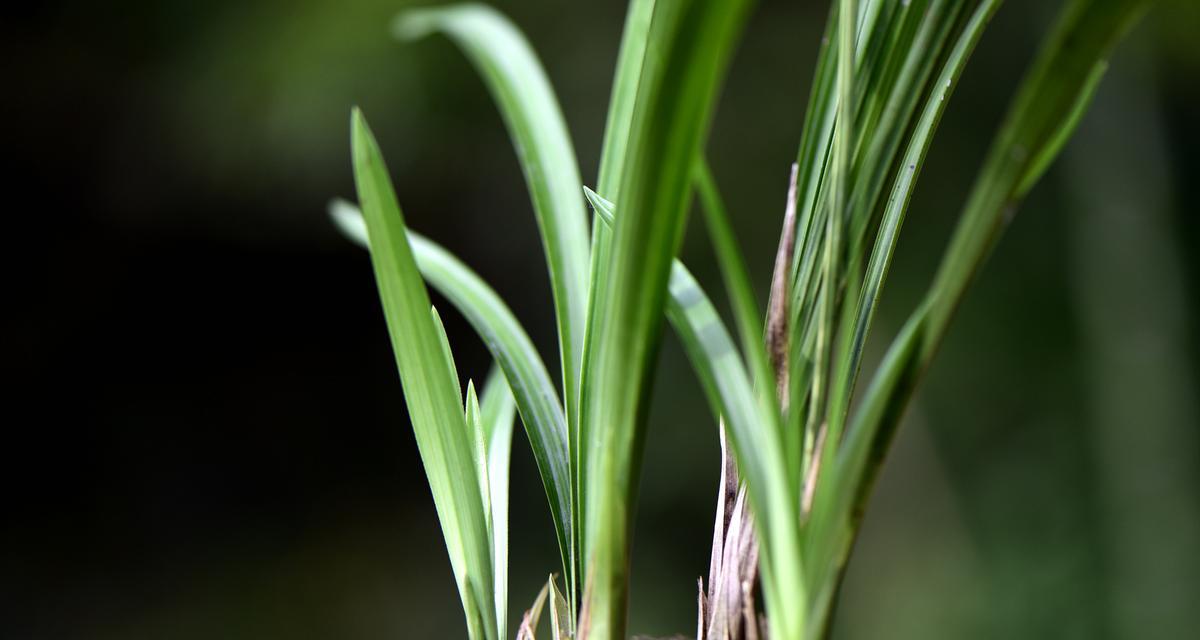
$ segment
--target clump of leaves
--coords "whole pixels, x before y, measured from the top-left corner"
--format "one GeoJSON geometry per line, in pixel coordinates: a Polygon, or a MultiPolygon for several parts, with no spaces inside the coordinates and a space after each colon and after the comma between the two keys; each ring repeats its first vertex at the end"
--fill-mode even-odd
{"type": "Polygon", "coordinates": [[[644,435],[645,404],[664,316],[679,335],[721,428],[722,472],[708,585],[700,584],[697,638],[821,638],[873,478],[912,392],[935,353],[960,300],[1021,200],[1058,153],[1091,99],[1112,47],[1150,4],[1149,0],[1066,0],[995,138],[931,285],[863,388],[863,351],[915,185],[943,111],[999,0],[837,0],[831,8],[785,206],[781,241],[764,321],[716,182],[702,152],[719,88],[752,3],[748,0],[631,0],[616,71],[596,190],[583,187],[567,128],[549,82],[529,44],[502,15],[481,5],[412,10],[398,17],[394,32],[405,40],[436,32],[451,37],[476,66],[500,108],[521,161],[543,242],[557,319],[561,380],[556,384],[518,320],[485,282],[445,250],[407,228],[377,145],[360,111],[352,115],[352,147],[359,206],[335,200],[330,211],[346,235],[368,246],[420,455],[426,469],[472,640],[507,636],[507,486],[513,412],[518,412],[542,478],[561,556],[565,597],[551,578],[519,625],[518,638],[533,638],[547,599],[554,638],[624,638],[633,496],[644,435]],[[497,364],[478,399],[471,382],[463,399],[450,346],[425,288],[426,282],[444,295],[481,335],[497,364]],[[736,340],[688,269],[674,259],[696,193],[734,312],[736,340]],[[765,619],[754,604],[761,588],[765,619]],[[594,212],[589,234],[585,197],[594,212]]]}

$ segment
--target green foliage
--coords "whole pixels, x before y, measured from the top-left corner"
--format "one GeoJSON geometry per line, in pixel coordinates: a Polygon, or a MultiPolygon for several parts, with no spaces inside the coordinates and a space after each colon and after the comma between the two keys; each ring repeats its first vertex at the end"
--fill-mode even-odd
{"type": "MultiPolygon", "coordinates": [[[[764,401],[761,393],[755,394],[753,383],[732,339],[713,304],[687,269],[676,260],[672,265],[666,314],[690,359],[715,415],[722,416],[729,431],[742,473],[747,480],[752,501],[764,524],[760,529],[769,557],[791,558],[787,566],[794,568],[775,578],[767,574],[765,584],[768,600],[801,597],[804,588],[800,576],[798,513],[798,497],[795,489],[788,481],[778,409],[773,401],[764,401]]],[[[603,221],[611,224],[614,217],[613,205],[589,190],[586,194],[603,221]]],[[[801,608],[789,607],[794,614],[804,616],[801,608]]],[[[777,602],[774,606],[788,608],[786,602],[777,602]]]]}
{"type": "Polygon", "coordinates": [[[657,2],[654,9],[618,187],[618,207],[623,213],[613,228],[611,254],[593,275],[592,303],[594,310],[588,325],[580,392],[580,498],[583,530],[581,549],[587,591],[580,625],[589,638],[624,637],[630,522],[650,369],[658,340],[670,266],[683,232],[684,215],[691,195],[691,165],[706,132],[720,78],[749,2],[728,0],[719,2],[657,2]]]}
{"type": "MultiPolygon", "coordinates": [[[[394,24],[397,37],[412,39],[437,30],[447,35],[466,53],[485,81],[506,122],[524,173],[543,241],[554,298],[558,330],[566,416],[571,420],[576,415],[577,389],[582,354],[587,291],[588,236],[577,161],[557,100],[536,55],[517,29],[493,9],[484,5],[467,4],[438,8],[411,10],[400,15],[394,24]]],[[[568,592],[574,596],[576,567],[572,512],[573,490],[567,479],[557,473],[547,483],[565,571],[568,576],[568,592]]]]}
{"type": "MultiPolygon", "coordinates": [[[[492,8],[483,5],[466,4],[438,8],[410,10],[397,17],[394,30],[399,38],[414,39],[435,31],[445,33],[466,53],[485,81],[506,122],[525,175],[544,244],[557,314],[565,387],[573,388],[582,351],[583,325],[587,291],[587,256],[588,238],[583,201],[579,191],[580,179],[575,155],[560,108],[538,59],[520,32],[492,8]]],[[[566,397],[567,406],[573,406],[574,398],[566,397]]]]}
{"type": "MultiPolygon", "coordinates": [[[[420,274],[465,317],[480,337],[502,371],[511,389],[542,479],[566,566],[571,517],[570,468],[565,414],[557,392],[542,360],[524,329],[497,293],[468,267],[436,243],[410,230],[407,234],[420,274]]],[[[330,214],[343,233],[362,246],[368,246],[366,227],[357,208],[345,201],[335,200],[330,204],[330,214]]]]}
{"type": "Polygon", "coordinates": [[[495,639],[505,634],[498,626],[495,605],[491,528],[482,493],[488,479],[479,475],[477,463],[478,445],[465,417],[457,376],[441,326],[432,308],[409,246],[402,215],[376,142],[358,110],[352,116],[352,146],[358,194],[372,247],[371,256],[409,412],[458,585],[471,637],[495,639]]]}
{"type": "Polygon", "coordinates": [[[822,637],[867,495],[903,411],[946,331],[955,308],[1016,207],[1058,153],[1093,96],[1112,46],[1146,8],[1150,0],[1069,0],[1020,89],[979,176],[933,282],[861,394],[856,393],[864,349],[920,171],[950,96],[1000,0],[837,1],[831,10],[800,143],[783,253],[767,326],[782,344],[767,353],[762,318],[728,214],[702,150],[719,88],[751,0],[631,0],[609,110],[597,190],[582,190],[595,211],[590,252],[576,159],[555,97],[535,55],[514,27],[489,7],[470,5],[407,12],[395,28],[405,38],[439,30],[455,40],[479,70],[503,114],[526,177],[546,252],[558,323],[563,387],[556,389],[525,331],[494,291],[446,250],[406,229],[377,147],[358,112],[353,119],[354,166],[362,211],[336,200],[330,212],[344,233],[369,246],[410,414],[461,593],[470,638],[496,638],[506,635],[509,446],[513,408],[520,414],[545,487],[562,557],[566,598],[551,578],[522,622],[518,637],[533,638],[544,604],[549,601],[553,637],[624,638],[632,515],[653,366],[664,315],[679,336],[713,411],[725,423],[756,521],[763,592],[771,637],[787,640],[822,637]],[[480,402],[469,383],[464,407],[449,345],[420,277],[442,292],[480,334],[497,363],[480,402]],[[693,192],[697,193],[736,321],[737,342],[687,268],[675,259],[693,192]]]}

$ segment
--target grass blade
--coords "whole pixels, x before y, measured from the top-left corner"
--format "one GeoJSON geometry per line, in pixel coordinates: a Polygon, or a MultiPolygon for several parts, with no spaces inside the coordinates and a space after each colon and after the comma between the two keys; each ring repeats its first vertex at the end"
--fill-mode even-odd
{"type": "Polygon", "coordinates": [[[894,181],[891,196],[886,206],[870,258],[855,313],[855,319],[847,354],[848,361],[836,386],[835,412],[844,413],[847,409],[860,368],[866,340],[882,288],[893,257],[902,224],[916,184],[917,178],[945,108],[949,103],[950,91],[955,87],[969,58],[991,17],[999,6],[999,0],[984,0],[973,13],[968,24],[956,42],[947,60],[933,84],[934,92],[928,95],[920,117],[910,138],[894,181]]]}
{"type": "Polygon", "coordinates": [[[491,511],[496,600],[497,626],[503,638],[507,636],[509,519],[509,487],[512,434],[516,407],[515,400],[500,368],[493,366],[485,383],[480,403],[479,414],[484,436],[491,511]]]}
{"type": "Polygon", "coordinates": [[[761,395],[765,396],[764,406],[769,409],[778,406],[775,400],[775,380],[764,345],[764,333],[761,319],[762,315],[757,303],[746,264],[738,245],[728,214],[707,161],[702,155],[696,158],[694,169],[694,180],[708,232],[714,247],[722,277],[732,305],[744,356],[750,364],[750,369],[761,395]]]}
{"type": "Polygon", "coordinates": [[[750,2],[744,0],[656,3],[632,119],[618,205],[624,213],[614,228],[609,270],[596,300],[596,315],[589,325],[580,403],[582,462],[583,545],[588,589],[583,603],[588,626],[580,630],[590,640],[624,637],[631,506],[642,433],[641,424],[651,364],[661,329],[663,306],[672,259],[680,241],[690,192],[691,164],[707,131],[717,87],[750,2]]]}
{"type": "MultiPolygon", "coordinates": [[[[461,312],[481,338],[504,373],[512,392],[529,440],[547,496],[560,548],[564,571],[569,569],[572,534],[571,483],[566,421],[552,381],[530,338],[504,302],[482,279],[442,247],[414,232],[406,231],[420,273],[461,312]]],[[[363,246],[367,244],[366,226],[360,213],[352,204],[336,199],[330,205],[330,213],[336,224],[347,237],[363,246]]]]}
{"type": "Polygon", "coordinates": [[[1073,0],[1068,3],[1021,86],[973,188],[959,224],[947,250],[929,294],[929,328],[920,358],[928,359],[936,349],[954,311],[978,269],[994,245],[1001,230],[1035,180],[1055,156],[1093,94],[1111,49],[1151,4],[1152,0],[1073,0]]]}
{"type": "MultiPolygon", "coordinates": [[[[837,316],[849,321],[857,286],[848,286],[859,278],[863,244],[878,210],[885,180],[899,168],[897,155],[903,140],[915,125],[914,110],[927,95],[940,96],[944,88],[926,81],[946,56],[947,44],[964,26],[963,9],[978,4],[978,0],[915,0],[910,3],[871,3],[863,8],[856,44],[854,103],[858,106],[853,126],[857,129],[847,174],[844,178],[835,161],[835,117],[846,101],[839,101],[835,83],[840,47],[823,48],[801,146],[801,193],[793,269],[790,349],[793,368],[799,379],[792,382],[790,404],[800,407],[815,396],[809,381],[820,382],[815,361],[829,345],[819,330],[827,335],[837,316]],[[830,210],[842,210],[846,246],[839,251],[843,259],[831,263],[842,275],[829,284],[824,274],[830,210]],[[852,186],[841,209],[834,204],[840,191],[835,182],[847,182],[852,186]],[[824,285],[832,284],[840,311],[825,303],[824,285]]],[[[826,38],[841,40],[840,3],[831,12],[826,38]]],[[[846,372],[841,356],[848,344],[841,340],[834,380],[844,379],[846,372]]],[[[807,428],[797,410],[789,418],[789,432],[807,428]]],[[[845,411],[838,403],[849,399],[834,397],[829,415],[838,416],[838,425],[845,411]]],[[[823,422],[824,412],[809,411],[808,420],[823,422]]],[[[837,385],[826,384],[822,387],[836,393],[837,385]]],[[[812,444],[810,429],[804,438],[812,444]]]]}
{"type": "Polygon", "coordinates": [[[444,7],[415,9],[399,14],[394,32],[401,38],[416,38],[438,30],[452,39],[479,70],[504,118],[524,172],[541,233],[554,299],[559,339],[564,395],[568,420],[574,416],[588,293],[588,268],[589,244],[585,208],[578,188],[582,183],[570,137],[554,92],[533,49],[510,20],[490,7],[474,3],[444,7]]]}
{"type": "MultiPolygon", "coordinates": [[[[475,448],[476,468],[480,483],[480,491],[487,520],[489,539],[493,541],[492,549],[494,554],[494,524],[492,519],[493,511],[490,487],[490,476],[488,462],[488,454],[485,429],[481,420],[479,401],[474,385],[473,380],[468,380],[467,390],[464,409],[467,426],[474,440],[475,448]]],[[[434,314],[435,318],[440,328],[441,322],[437,316],[435,307],[434,314]]],[[[442,331],[444,336],[444,327],[442,331]]]]}
{"type": "MultiPolygon", "coordinates": [[[[850,184],[851,155],[855,140],[854,120],[856,116],[853,102],[856,88],[854,69],[856,46],[857,16],[856,0],[839,0],[838,42],[836,89],[837,106],[833,148],[832,184],[833,198],[825,223],[825,244],[821,271],[822,287],[817,334],[816,361],[812,385],[814,401],[811,408],[819,416],[824,409],[823,402],[824,387],[832,365],[840,276],[843,257],[842,237],[845,232],[850,184]]],[[[823,428],[829,430],[829,441],[838,442],[842,423],[839,415],[833,414],[826,417],[823,428]]]]}
{"type": "MultiPolygon", "coordinates": [[[[777,560],[774,574],[764,562],[764,587],[775,612],[789,600],[803,597],[804,589],[800,557],[798,499],[787,477],[778,410],[768,410],[762,406],[733,340],[709,298],[683,264],[674,259],[670,276],[666,315],[685,349],[700,381],[713,414],[724,418],[741,473],[746,480],[752,502],[761,521],[760,536],[766,540],[767,554],[777,560]]],[[[585,187],[585,195],[595,208],[599,220],[606,225],[614,224],[614,205],[585,187]]],[[[793,622],[797,631],[802,627],[804,612],[799,606],[786,611],[801,618],[793,622]]],[[[773,614],[772,623],[783,627],[785,614],[773,614]]]]}
{"type": "Polygon", "coordinates": [[[1030,178],[1046,166],[1080,116],[1081,105],[1094,92],[1097,72],[1115,44],[1146,10],[1150,0],[1072,0],[1064,9],[1021,86],[980,173],[934,281],[925,298],[891,346],[847,432],[847,438],[838,454],[835,478],[818,489],[819,514],[814,506],[813,527],[830,533],[826,542],[811,553],[832,552],[839,568],[821,581],[822,597],[829,599],[857,528],[858,515],[874,481],[880,463],[909,398],[940,344],[954,311],[1003,227],[1031,185],[1030,178]]]}
{"type": "MultiPolygon", "coordinates": [[[[648,43],[651,24],[656,0],[630,0],[625,21],[614,77],[602,146],[598,182],[607,193],[617,193],[623,173],[634,109],[648,43]]],[[[594,218],[592,228],[592,242],[583,362],[587,363],[601,309],[597,306],[607,285],[611,251],[612,229],[594,218]]],[[[582,490],[585,461],[581,443],[582,425],[579,415],[572,415],[569,437],[572,456],[574,516],[577,523],[583,523],[584,504],[582,490]]],[[[567,391],[581,397],[589,373],[585,363],[581,368],[578,388],[567,391]]],[[[576,557],[581,556],[583,547],[583,526],[576,526],[574,542],[576,557]]],[[[572,583],[580,579],[574,574],[568,582],[569,594],[572,583]]],[[[575,607],[578,599],[572,597],[571,606],[575,607]]]]}
{"type": "Polygon", "coordinates": [[[473,454],[475,447],[464,416],[458,383],[437,326],[430,314],[431,305],[410,247],[403,218],[379,149],[361,113],[356,108],[352,117],[352,141],[355,179],[372,248],[371,257],[407,405],[464,606],[470,637],[498,640],[494,604],[491,542],[473,454]]]}
{"type": "MultiPolygon", "coordinates": [[[[619,51],[602,147],[599,175],[597,185],[600,190],[614,198],[620,193],[620,180],[624,166],[635,101],[646,52],[655,0],[630,0],[625,20],[621,46],[619,51]]],[[[594,229],[594,233],[600,234],[601,229],[594,229]]]]}

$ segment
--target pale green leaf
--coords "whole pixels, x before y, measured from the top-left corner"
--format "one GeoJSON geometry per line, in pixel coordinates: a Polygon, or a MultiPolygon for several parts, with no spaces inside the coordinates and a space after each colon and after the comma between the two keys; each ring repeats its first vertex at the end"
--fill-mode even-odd
{"type": "Polygon", "coordinates": [[[485,383],[480,404],[480,421],[485,435],[488,481],[491,505],[493,552],[495,580],[497,623],[499,629],[507,634],[509,534],[509,493],[511,448],[513,427],[516,405],[501,368],[493,366],[485,383]]]}
{"type": "Polygon", "coordinates": [[[469,637],[497,640],[491,557],[492,549],[473,455],[474,445],[464,418],[456,376],[430,312],[431,305],[413,257],[402,216],[379,149],[360,111],[355,110],[352,119],[352,141],[355,179],[370,241],[372,262],[412,425],[433,496],[467,617],[469,637]]]}
{"type": "MultiPolygon", "coordinates": [[[[572,538],[571,480],[565,418],[551,379],[531,340],[518,321],[499,296],[476,274],[442,247],[414,232],[406,231],[417,265],[428,282],[454,305],[480,336],[505,375],[524,425],[547,496],[560,547],[564,571],[569,567],[570,542],[572,538]]],[[[366,227],[358,210],[352,204],[335,199],[330,205],[330,216],[349,239],[366,246],[366,227]]]]}
{"type": "Polygon", "coordinates": [[[478,4],[464,4],[441,7],[413,9],[402,12],[395,22],[395,34],[404,39],[418,38],[435,31],[444,33],[458,45],[480,72],[505,120],[526,179],[543,242],[555,303],[567,417],[574,417],[588,292],[588,267],[589,245],[585,206],[578,190],[581,183],[577,162],[567,127],[550,83],[532,47],[509,20],[491,7],[478,4]]]}

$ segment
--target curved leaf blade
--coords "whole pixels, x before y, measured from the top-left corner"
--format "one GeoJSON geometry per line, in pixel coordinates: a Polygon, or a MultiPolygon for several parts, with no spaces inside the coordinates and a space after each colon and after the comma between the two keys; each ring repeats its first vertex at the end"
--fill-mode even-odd
{"type": "MultiPolygon", "coordinates": [[[[938,271],[924,299],[890,347],[847,432],[846,440],[838,453],[834,479],[818,487],[819,514],[814,506],[814,530],[826,530],[822,549],[834,553],[839,567],[843,565],[857,528],[858,514],[873,484],[881,459],[913,392],[936,352],[958,305],[1032,181],[1047,166],[1077,122],[1088,100],[1094,93],[1100,70],[1113,47],[1151,4],[1152,0],[1072,0],[1063,10],[1020,87],[974,185],[938,271]],[[824,523],[818,527],[815,523],[819,516],[824,523]]],[[[831,578],[818,585],[822,597],[831,598],[837,582],[831,578]]]]}
{"type": "Polygon", "coordinates": [[[1150,6],[1154,0],[1072,0],[1063,10],[1017,94],[976,181],[928,295],[930,328],[922,349],[922,359],[931,356],[962,297],[1011,215],[1035,180],[1059,150],[1093,94],[1111,49],[1150,6]]]}
{"type": "Polygon", "coordinates": [[[581,361],[588,290],[589,241],[584,203],[578,190],[581,183],[576,157],[564,119],[550,83],[532,47],[514,25],[500,13],[486,5],[466,4],[406,10],[397,17],[394,31],[399,38],[414,39],[439,30],[459,46],[480,73],[505,120],[527,182],[543,242],[556,311],[564,394],[568,417],[575,415],[576,390],[581,361]]]}
{"type": "Polygon", "coordinates": [[[955,87],[988,22],[999,6],[1000,0],[983,0],[975,10],[953,47],[934,83],[936,92],[928,96],[914,130],[908,142],[893,184],[892,195],[885,207],[856,307],[854,324],[846,356],[848,360],[835,390],[838,395],[834,405],[841,412],[847,408],[859,373],[866,341],[882,289],[890,267],[908,207],[911,201],[919,173],[949,99],[951,90],[955,87]]]}

